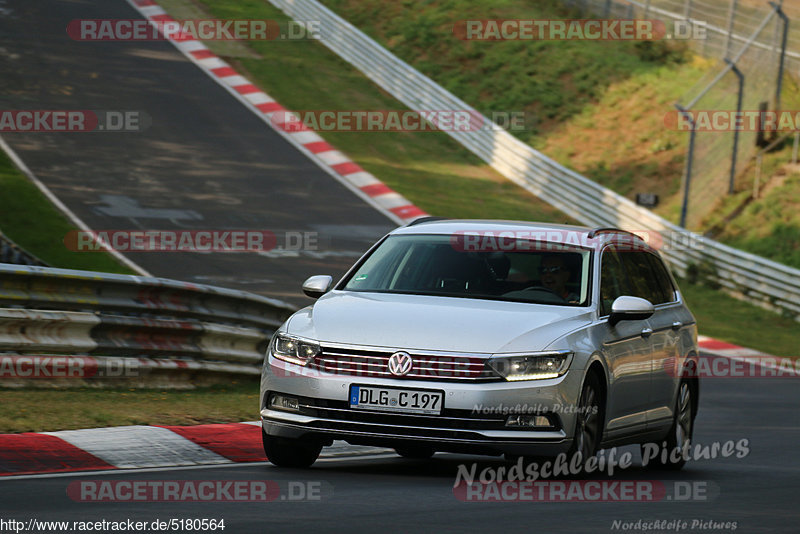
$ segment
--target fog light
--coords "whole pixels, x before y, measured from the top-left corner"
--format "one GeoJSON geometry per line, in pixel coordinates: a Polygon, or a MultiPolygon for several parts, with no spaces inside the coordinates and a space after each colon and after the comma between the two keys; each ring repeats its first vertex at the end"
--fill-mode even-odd
{"type": "Polygon", "coordinates": [[[269,408],[284,411],[299,412],[299,402],[297,398],[287,396],[278,394],[274,394],[270,397],[269,408]]]}
{"type": "Polygon", "coordinates": [[[512,415],[507,418],[506,426],[515,427],[551,427],[552,425],[547,417],[540,415],[512,415]]]}

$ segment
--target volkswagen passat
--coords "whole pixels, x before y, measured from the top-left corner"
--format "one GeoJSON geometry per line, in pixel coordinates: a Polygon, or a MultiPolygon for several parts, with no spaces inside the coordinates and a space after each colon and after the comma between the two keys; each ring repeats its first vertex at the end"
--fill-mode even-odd
{"type": "MultiPolygon", "coordinates": [[[[317,302],[295,313],[278,329],[269,346],[261,381],[261,414],[265,454],[274,465],[310,466],[331,441],[393,448],[403,457],[426,458],[438,451],[518,456],[553,456],[562,452],[592,456],[602,447],[653,441],[675,447],[685,446],[691,438],[698,400],[698,384],[689,371],[698,353],[695,321],[658,253],[637,236],[617,229],[547,225],[522,222],[441,220],[428,217],[391,232],[370,249],[335,286],[330,276],[313,276],[304,283],[303,291],[317,302]]],[[[683,460],[661,462],[665,467],[680,468],[683,460]]]]}

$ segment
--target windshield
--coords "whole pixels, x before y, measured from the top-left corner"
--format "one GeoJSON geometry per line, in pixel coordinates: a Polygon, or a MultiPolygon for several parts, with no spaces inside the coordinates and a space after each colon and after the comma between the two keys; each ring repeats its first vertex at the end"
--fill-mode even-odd
{"type": "Polygon", "coordinates": [[[468,251],[458,245],[458,240],[446,235],[392,235],[379,245],[347,280],[343,289],[353,291],[419,294],[527,302],[543,304],[579,306],[588,304],[589,296],[590,251],[558,244],[512,239],[504,241],[503,250],[468,251]]]}

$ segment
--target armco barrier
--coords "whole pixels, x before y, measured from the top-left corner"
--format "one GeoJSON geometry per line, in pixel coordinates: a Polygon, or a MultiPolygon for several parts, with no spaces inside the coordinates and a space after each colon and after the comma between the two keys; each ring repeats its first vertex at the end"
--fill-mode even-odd
{"type": "Polygon", "coordinates": [[[173,378],[179,375],[197,380],[214,373],[221,376],[258,375],[269,337],[294,309],[283,302],[240,291],[163,279],[39,267],[0,264],[0,354],[0,385],[18,385],[22,383],[47,386],[98,377],[94,375],[77,377],[49,376],[43,366],[44,377],[53,381],[25,381],[24,371],[28,367],[18,368],[19,357],[47,357],[78,358],[72,363],[91,361],[90,365],[128,365],[136,371],[121,376],[102,375],[102,378],[132,378],[135,383],[152,384],[152,377],[170,377],[173,386],[188,385],[173,378]]]}
{"type": "Polygon", "coordinates": [[[12,241],[0,231],[0,263],[7,263],[23,265],[30,265],[47,266],[47,264],[22,248],[12,241]]]}
{"type": "MultiPolygon", "coordinates": [[[[659,232],[667,243],[675,233],[685,233],[683,229],[550,159],[499,127],[478,130],[445,132],[506,177],[584,224],[595,226],[616,226],[634,231],[659,232]]],[[[378,85],[413,110],[464,110],[478,114],[476,110],[395,56],[355,27],[315,0],[270,0],[271,3],[298,21],[319,21],[320,42],[357,68],[378,85]]],[[[692,264],[700,267],[709,277],[733,294],[767,308],[780,311],[800,321],[800,270],[789,267],[730,247],[701,236],[695,236],[691,247],[684,249],[664,249],[663,254],[677,273],[685,275],[692,264]]]]}

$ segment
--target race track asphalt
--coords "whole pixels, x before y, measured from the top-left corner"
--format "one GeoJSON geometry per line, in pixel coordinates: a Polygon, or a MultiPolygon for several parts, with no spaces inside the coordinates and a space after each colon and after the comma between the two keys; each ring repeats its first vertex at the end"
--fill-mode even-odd
{"type": "Polygon", "coordinates": [[[119,471],[103,475],[91,474],[0,481],[0,507],[4,518],[69,521],[134,520],[151,522],[156,519],[187,518],[224,518],[227,532],[507,532],[615,532],[613,521],[628,522],[660,520],[688,522],[687,532],[734,532],[730,529],[690,529],[693,521],[736,522],[736,533],[796,532],[800,513],[796,498],[800,491],[800,468],[797,461],[797,444],[800,437],[799,392],[795,378],[718,378],[702,380],[700,412],[696,421],[695,444],[704,445],[747,439],[747,456],[690,461],[681,472],[651,471],[638,466],[638,455],[632,468],[614,473],[613,480],[658,481],[674,499],[655,502],[461,502],[452,491],[459,464],[479,461],[480,468],[501,466],[500,459],[438,453],[431,461],[406,460],[390,454],[320,460],[309,470],[280,469],[261,463],[227,467],[138,472],[119,471]],[[66,493],[71,482],[106,480],[147,481],[269,481],[277,483],[283,497],[270,502],[77,502],[66,493]],[[687,481],[703,491],[681,501],[674,490],[676,481],[684,489],[687,481]],[[319,499],[294,502],[290,497],[305,492],[318,492],[319,499]]]}
{"type": "Polygon", "coordinates": [[[316,273],[339,276],[377,239],[396,226],[389,218],[364,202],[290,144],[166,42],[81,42],[70,39],[65,28],[73,19],[132,19],[141,17],[123,0],[4,0],[0,20],[0,108],[12,110],[111,110],[143,112],[153,123],[144,132],[41,133],[6,133],[4,138],[34,172],[86,225],[95,230],[250,230],[274,232],[281,246],[286,232],[305,233],[314,240],[308,250],[266,253],[221,253],[133,252],[126,255],[153,275],[246,290],[285,300],[297,306],[311,303],[298,288],[305,278],[316,273]]]}

